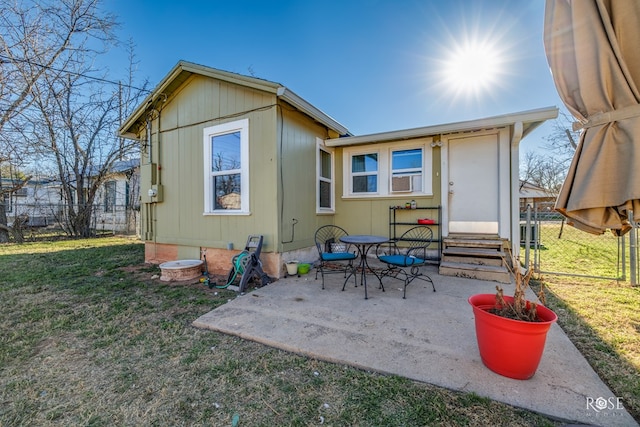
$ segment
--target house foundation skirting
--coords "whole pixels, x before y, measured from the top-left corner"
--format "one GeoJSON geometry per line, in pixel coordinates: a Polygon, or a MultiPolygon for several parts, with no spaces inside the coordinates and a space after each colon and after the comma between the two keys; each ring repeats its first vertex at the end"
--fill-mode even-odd
{"type": "Polygon", "coordinates": [[[168,244],[157,243],[146,241],[145,244],[145,262],[156,264],[160,264],[164,262],[173,261],[178,260],[178,248],[176,245],[168,244]]]}
{"type": "MultiPolygon", "coordinates": [[[[227,276],[231,268],[233,257],[242,251],[240,250],[230,250],[218,248],[209,248],[204,247],[198,248],[201,253],[206,250],[206,254],[208,271],[212,274],[227,276]]],[[[156,264],[178,260],[178,249],[179,245],[172,244],[158,243],[147,241],[145,244],[145,262],[156,264]]],[[[276,278],[283,277],[283,254],[277,253],[267,253],[263,251],[260,257],[262,264],[263,271],[271,277],[276,278]]]]}

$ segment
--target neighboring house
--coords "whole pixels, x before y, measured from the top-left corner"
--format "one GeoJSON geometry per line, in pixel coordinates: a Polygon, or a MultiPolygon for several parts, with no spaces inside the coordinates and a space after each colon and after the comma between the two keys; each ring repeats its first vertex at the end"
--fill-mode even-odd
{"type": "MultiPolygon", "coordinates": [[[[56,219],[56,211],[54,206],[60,202],[60,194],[57,188],[55,181],[51,179],[30,179],[19,189],[13,193],[4,195],[5,210],[9,224],[13,223],[16,217],[22,217],[28,220],[27,225],[33,227],[38,227],[51,225],[55,223],[56,219]]],[[[14,185],[14,180],[3,178],[3,188],[7,189],[14,185]]]]}
{"type": "Polygon", "coordinates": [[[547,190],[541,187],[529,182],[521,180],[519,186],[520,208],[521,212],[525,211],[528,205],[529,206],[533,207],[535,203],[546,202],[551,203],[555,201],[558,194],[554,194],[547,190]]]}
{"type": "Polygon", "coordinates": [[[527,223],[529,223],[530,235],[529,234],[530,243],[539,243],[540,236],[536,220],[540,220],[552,218],[562,217],[559,213],[555,212],[553,208],[557,195],[541,187],[529,182],[521,180],[519,184],[520,210],[520,242],[521,246],[526,246],[526,237],[527,223]],[[531,209],[528,213],[529,208],[531,209]]]}
{"type": "Polygon", "coordinates": [[[138,232],[140,200],[140,158],[130,160],[116,161],[110,171],[109,177],[100,187],[96,195],[94,206],[95,229],[124,233],[138,232]]]}
{"type": "MultiPolygon", "coordinates": [[[[140,159],[134,159],[115,162],[109,173],[109,177],[98,189],[94,202],[92,227],[97,230],[124,233],[139,232],[140,187],[139,183],[140,171],[140,159]]],[[[23,187],[12,194],[4,196],[4,201],[8,219],[10,225],[20,215],[28,217],[27,225],[32,227],[56,225],[64,221],[67,202],[58,179],[31,179],[23,187]]],[[[11,180],[3,179],[3,187],[7,188],[13,184],[11,180]]]]}
{"type": "Polygon", "coordinates": [[[141,141],[142,238],[145,242],[145,260],[155,262],[200,257],[206,249],[210,270],[225,273],[231,266],[231,257],[245,245],[248,235],[265,235],[262,257],[265,271],[276,278],[282,274],[284,261],[292,259],[311,261],[318,258],[313,242],[316,229],[325,224],[338,224],[353,234],[392,234],[392,207],[414,200],[421,209],[411,213],[438,219],[434,228],[438,237],[472,233],[503,239],[507,244],[518,241],[518,149],[520,140],[545,121],[558,115],[555,107],[462,122],[355,137],[345,127],[280,84],[180,61],[119,129],[120,136],[141,141]]]}

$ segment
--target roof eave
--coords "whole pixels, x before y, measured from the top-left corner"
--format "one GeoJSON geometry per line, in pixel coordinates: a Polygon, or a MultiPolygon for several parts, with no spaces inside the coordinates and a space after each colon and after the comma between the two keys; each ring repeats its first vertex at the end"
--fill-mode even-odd
{"type": "Polygon", "coordinates": [[[182,71],[182,61],[180,61],[164,78],[134,111],[128,117],[118,130],[118,136],[128,139],[139,139],[137,133],[133,132],[131,128],[149,108],[153,106],[155,102],[161,95],[170,82],[174,80],[182,71]]]}
{"type": "Polygon", "coordinates": [[[435,135],[439,135],[514,125],[515,123],[520,122],[528,124],[525,129],[523,136],[524,137],[547,120],[556,118],[558,114],[558,107],[547,107],[538,109],[467,121],[457,122],[423,127],[365,135],[349,137],[328,139],[324,143],[329,147],[338,147],[378,143],[387,142],[417,138],[435,135]]]}
{"type": "Polygon", "coordinates": [[[341,135],[351,136],[352,135],[347,128],[334,119],[299,96],[284,86],[280,86],[278,90],[277,95],[285,101],[314,119],[341,135]]]}

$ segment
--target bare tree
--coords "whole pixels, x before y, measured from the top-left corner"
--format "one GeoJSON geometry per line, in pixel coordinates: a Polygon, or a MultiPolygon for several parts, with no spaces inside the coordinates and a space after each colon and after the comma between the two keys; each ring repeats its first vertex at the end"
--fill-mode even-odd
{"type": "Polygon", "coordinates": [[[40,153],[43,157],[47,157],[57,168],[57,175],[60,180],[63,198],[66,202],[64,228],[70,235],[86,237],[92,234],[92,219],[95,200],[101,185],[113,175],[113,165],[120,159],[137,154],[138,145],[134,141],[118,139],[116,133],[120,119],[121,104],[135,105],[137,101],[130,99],[140,95],[140,90],[133,90],[129,84],[124,94],[119,87],[86,77],[91,70],[80,67],[76,72],[68,74],[63,78],[47,73],[34,88],[34,137],[38,134],[40,153]]]}
{"type": "Polygon", "coordinates": [[[521,164],[520,179],[542,188],[551,196],[557,195],[563,183],[574,154],[580,134],[572,129],[572,123],[571,116],[565,112],[561,112],[559,116],[553,123],[552,131],[546,138],[547,143],[543,145],[542,150],[535,152],[527,152],[521,164]]]}
{"type": "MultiPolygon", "coordinates": [[[[70,235],[87,236],[91,234],[92,207],[98,188],[110,175],[114,162],[134,153],[136,145],[116,137],[119,122],[127,109],[135,105],[144,90],[133,88],[133,47],[128,45],[130,65],[127,81],[119,85],[108,80],[106,71],[95,66],[100,55],[119,44],[112,33],[117,23],[114,17],[102,11],[99,0],[0,0],[0,115],[0,134],[12,136],[0,139],[0,153],[16,153],[13,157],[3,156],[0,160],[18,158],[38,159],[37,168],[52,167],[60,181],[66,207],[64,227],[70,235]]],[[[6,213],[3,221],[4,205],[0,202],[0,224],[6,224],[6,213]]],[[[4,238],[0,227],[0,242],[4,238]]]]}
{"type": "MultiPolygon", "coordinates": [[[[114,18],[100,11],[98,7],[99,0],[0,0],[0,134],[4,137],[0,138],[0,163],[24,160],[28,146],[23,139],[14,137],[28,132],[29,122],[24,116],[35,100],[32,95],[35,85],[46,75],[61,77],[74,64],[85,59],[83,54],[112,39],[112,30],[115,24],[114,18]]],[[[7,217],[4,202],[0,205],[0,242],[8,241],[7,217]]],[[[4,191],[0,178],[0,196],[14,192],[25,183],[17,183],[4,191]]]]}
{"type": "Polygon", "coordinates": [[[536,185],[545,190],[546,194],[550,197],[557,195],[565,178],[567,170],[565,163],[562,161],[557,161],[555,157],[551,156],[546,153],[532,152],[527,152],[521,166],[520,180],[536,185]]]}
{"type": "Polygon", "coordinates": [[[568,170],[570,164],[577,147],[577,142],[580,138],[580,131],[573,131],[573,125],[574,121],[571,115],[564,111],[560,111],[558,118],[553,123],[552,132],[546,138],[547,143],[543,146],[557,161],[563,163],[568,170]]]}

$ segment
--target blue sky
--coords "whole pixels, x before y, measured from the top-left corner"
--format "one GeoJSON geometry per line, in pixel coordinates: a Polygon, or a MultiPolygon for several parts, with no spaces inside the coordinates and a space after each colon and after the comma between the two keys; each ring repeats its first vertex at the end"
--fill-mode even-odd
{"type": "MultiPolygon", "coordinates": [[[[155,86],[180,59],[281,83],[340,122],[357,135],[461,121],[550,106],[561,106],[545,57],[542,38],[544,7],[543,0],[269,0],[208,0],[179,2],[160,0],[106,0],[105,7],[119,17],[119,37],[135,41],[139,75],[155,86]],[[452,79],[451,61],[461,60],[465,47],[485,58],[490,57],[487,81],[475,88],[461,85],[462,75],[452,79]]],[[[536,147],[548,132],[547,124],[524,141],[522,149],[536,147]]],[[[487,63],[473,62],[473,58],[462,68],[480,74],[487,63]]]]}

